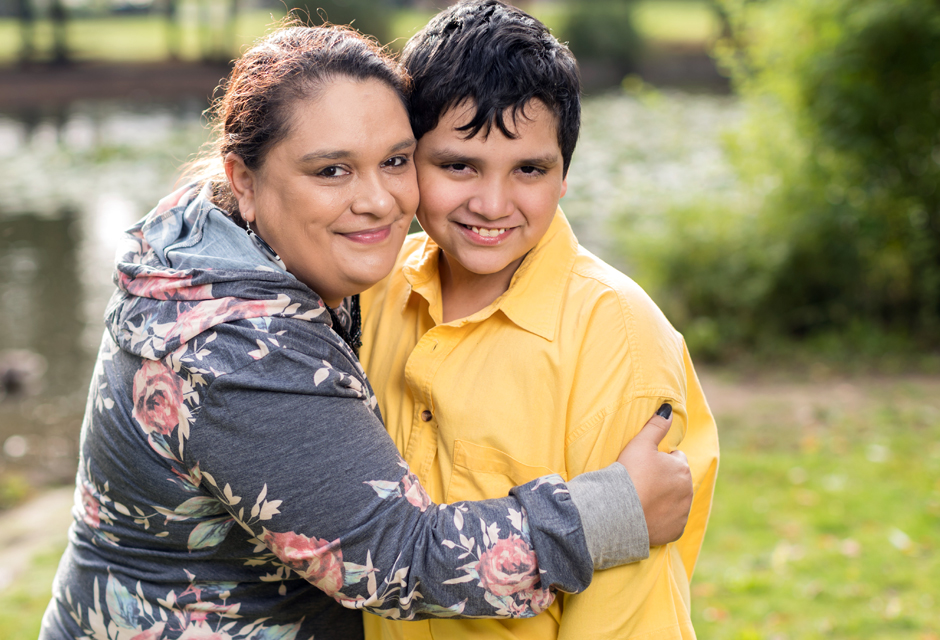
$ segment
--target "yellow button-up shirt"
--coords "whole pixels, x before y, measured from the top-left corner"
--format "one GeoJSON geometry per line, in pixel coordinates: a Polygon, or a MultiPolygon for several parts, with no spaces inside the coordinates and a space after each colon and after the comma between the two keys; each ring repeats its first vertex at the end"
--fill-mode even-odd
{"type": "Polygon", "coordinates": [[[685,535],[675,543],[653,549],[645,561],[596,573],[590,588],[578,595],[561,594],[547,612],[527,620],[443,620],[397,622],[366,615],[367,640],[406,638],[410,640],[486,638],[541,639],[695,638],[689,615],[689,583],[706,528],[718,464],[717,431],[683,340],[648,296],[632,280],[581,248],[560,211],[544,237],[522,262],[506,292],[486,308],[466,318],[443,324],[437,245],[424,234],[409,237],[390,277],[363,295],[364,332],[361,359],[378,396],[389,433],[435,502],[504,497],[510,488],[552,472],[567,478],[609,465],[664,401],[674,405],[674,423],[660,448],[684,450],[691,465],[695,495],[685,535]]]}

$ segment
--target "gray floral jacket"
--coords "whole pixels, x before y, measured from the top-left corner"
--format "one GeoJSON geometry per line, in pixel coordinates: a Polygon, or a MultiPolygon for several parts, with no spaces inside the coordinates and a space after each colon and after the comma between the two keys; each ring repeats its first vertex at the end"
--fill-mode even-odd
{"type": "Polygon", "coordinates": [[[551,475],[515,489],[506,499],[434,505],[385,433],[372,390],[353,352],[332,328],[331,318],[320,298],[292,276],[268,262],[247,236],[193,186],[171,195],[126,234],[115,272],[117,291],[111,301],[84,420],[73,524],[41,632],[41,639],[88,638],[116,640],[353,638],[361,636],[361,610],[403,620],[434,616],[534,616],[552,603],[554,589],[578,593],[590,583],[593,564],[579,511],[561,477],[551,475]]]}

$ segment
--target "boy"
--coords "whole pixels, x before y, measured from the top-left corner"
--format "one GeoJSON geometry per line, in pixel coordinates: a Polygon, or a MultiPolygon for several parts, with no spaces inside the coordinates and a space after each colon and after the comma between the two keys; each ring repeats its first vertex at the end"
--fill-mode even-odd
{"type": "MultiPolygon", "coordinates": [[[[566,176],[580,125],[579,81],[573,56],[537,20],[496,0],[473,0],[446,9],[408,43],[402,59],[415,78],[410,115],[418,144],[415,156],[421,199],[417,216],[427,235],[410,236],[389,279],[363,295],[364,335],[362,358],[393,439],[434,500],[446,502],[504,496],[513,486],[553,471],[566,478],[607,466],[664,401],[675,407],[673,426],[660,448],[684,450],[691,466],[695,495],[685,534],[675,543],[653,548],[646,561],[597,573],[591,586],[580,595],[560,594],[546,613],[529,620],[470,620],[398,622],[366,617],[367,637],[377,638],[695,638],[689,615],[689,583],[707,522],[718,460],[717,432],[682,340],[647,295],[633,282],[580,247],[557,204],[566,191],[566,176]]],[[[474,524],[466,526],[466,580],[477,580],[495,607],[512,607],[511,595],[499,586],[500,571],[512,571],[512,563],[490,544],[493,535],[474,524]]]]}

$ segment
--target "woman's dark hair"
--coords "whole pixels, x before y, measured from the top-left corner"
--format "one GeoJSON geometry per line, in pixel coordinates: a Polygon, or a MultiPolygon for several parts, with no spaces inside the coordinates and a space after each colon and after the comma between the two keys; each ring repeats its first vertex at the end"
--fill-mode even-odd
{"type": "Polygon", "coordinates": [[[297,24],[296,20],[280,27],[255,44],[237,60],[229,77],[220,84],[216,92],[222,92],[209,111],[213,134],[198,158],[184,169],[185,179],[212,183],[212,201],[232,215],[236,222],[243,226],[237,203],[230,189],[222,169],[222,160],[229,152],[240,156],[249,169],[258,169],[273,146],[288,136],[290,111],[296,101],[314,99],[325,83],[340,76],[360,80],[377,79],[394,90],[406,105],[411,80],[400,64],[375,42],[349,27],[330,25],[311,27],[297,24]]]}
{"type": "Polygon", "coordinates": [[[576,61],[567,47],[557,41],[542,23],[520,10],[495,0],[466,0],[442,11],[422,30],[410,39],[403,51],[402,60],[413,81],[409,112],[414,133],[418,139],[436,127],[441,117],[447,110],[467,101],[474,103],[476,110],[472,120],[460,128],[470,138],[495,125],[507,137],[515,137],[507,128],[504,115],[508,109],[513,122],[520,116],[525,117],[525,105],[537,98],[555,115],[558,139],[566,174],[578,138],[580,126],[580,80],[576,61]]]}

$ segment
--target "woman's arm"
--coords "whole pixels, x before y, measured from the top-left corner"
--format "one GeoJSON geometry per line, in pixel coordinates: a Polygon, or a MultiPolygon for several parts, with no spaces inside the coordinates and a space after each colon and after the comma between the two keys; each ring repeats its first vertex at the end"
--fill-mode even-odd
{"type": "Polygon", "coordinates": [[[362,608],[391,617],[465,616],[526,617],[542,611],[554,598],[549,588],[579,593],[591,582],[593,564],[578,511],[560,477],[547,477],[515,489],[511,497],[474,503],[434,505],[396,451],[374,409],[370,390],[354,372],[288,349],[277,349],[239,370],[215,378],[207,389],[184,444],[184,462],[203,473],[204,484],[253,535],[261,548],[348,607],[362,608]]]}

